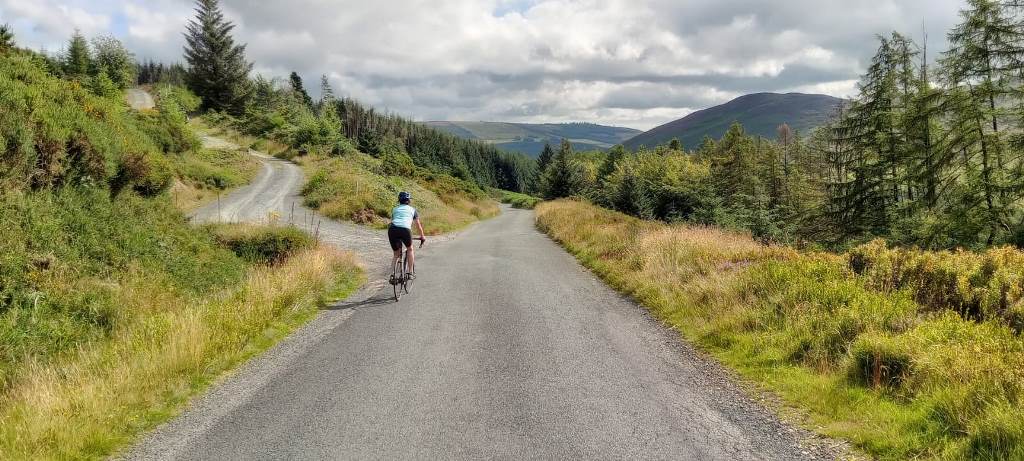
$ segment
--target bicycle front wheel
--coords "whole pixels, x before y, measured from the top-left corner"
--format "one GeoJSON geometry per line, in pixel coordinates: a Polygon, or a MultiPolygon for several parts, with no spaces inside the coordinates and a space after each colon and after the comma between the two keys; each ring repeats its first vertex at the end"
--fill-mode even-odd
{"type": "Polygon", "coordinates": [[[407,276],[403,284],[403,287],[405,294],[409,294],[412,288],[413,282],[414,281],[411,277],[407,276]]]}
{"type": "Polygon", "coordinates": [[[404,258],[400,258],[395,264],[393,268],[392,284],[394,292],[394,298],[397,303],[400,299],[404,290],[404,281],[405,277],[404,272],[404,258]]]}

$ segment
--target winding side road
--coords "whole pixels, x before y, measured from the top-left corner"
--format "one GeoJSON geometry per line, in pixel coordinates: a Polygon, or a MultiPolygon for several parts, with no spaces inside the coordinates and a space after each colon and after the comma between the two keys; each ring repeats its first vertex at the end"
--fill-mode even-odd
{"type": "MultiPolygon", "coordinates": [[[[805,448],[807,433],[785,425],[735,386],[725,371],[678,339],[678,335],[652,320],[643,309],[609,289],[533,226],[533,212],[507,209],[500,216],[471,227],[453,240],[427,244],[419,259],[419,276],[411,294],[394,304],[380,284],[371,284],[351,299],[323,311],[315,320],[198,400],[182,416],[160,428],[126,456],[131,459],[567,459],[757,459],[774,460],[831,458],[831,451],[805,448]]],[[[221,200],[221,220],[263,219],[269,211],[288,212],[302,178],[297,168],[287,162],[264,158],[264,171],[253,184],[221,200]]],[[[381,232],[322,220],[321,232],[336,244],[357,250],[372,265],[389,257],[381,232]]],[[[194,218],[208,221],[216,216],[213,205],[197,212],[194,218]]]]}
{"type": "MultiPolygon", "coordinates": [[[[239,188],[219,200],[193,211],[191,215],[193,222],[268,222],[272,220],[293,224],[319,236],[322,241],[356,252],[368,268],[380,270],[370,270],[372,276],[378,276],[385,270],[390,258],[386,237],[383,232],[355,224],[338,222],[322,216],[302,205],[301,188],[304,183],[302,169],[293,163],[275,158],[250,149],[249,153],[257,158],[261,165],[261,170],[249,185],[239,188]]],[[[200,138],[206,147],[235,149],[239,147],[223,139],[204,135],[200,138]]]]}

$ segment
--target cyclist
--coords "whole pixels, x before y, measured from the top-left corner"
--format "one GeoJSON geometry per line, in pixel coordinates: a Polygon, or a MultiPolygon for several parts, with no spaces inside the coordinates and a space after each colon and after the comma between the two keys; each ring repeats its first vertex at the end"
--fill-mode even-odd
{"type": "Polygon", "coordinates": [[[401,191],[398,196],[398,205],[393,208],[391,222],[388,228],[388,237],[393,253],[392,268],[401,256],[401,245],[405,245],[408,253],[405,271],[408,278],[414,277],[414,248],[412,244],[412,224],[415,223],[419,232],[421,244],[425,242],[423,227],[416,209],[410,205],[412,198],[409,192],[401,191]]]}

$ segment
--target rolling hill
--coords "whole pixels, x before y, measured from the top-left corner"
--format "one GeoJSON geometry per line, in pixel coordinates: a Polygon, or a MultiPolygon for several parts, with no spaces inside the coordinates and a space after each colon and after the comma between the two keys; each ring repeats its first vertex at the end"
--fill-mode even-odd
{"type": "Polygon", "coordinates": [[[778,126],[785,122],[796,131],[805,132],[824,123],[843,100],[832,96],[795,93],[782,94],[774,93],[756,93],[739,97],[724,104],[695,112],[687,116],[644,132],[624,142],[626,148],[635,149],[641,146],[653,147],[668,142],[673,138],[679,138],[685,148],[692,149],[697,148],[706,135],[718,140],[724,134],[732,123],[737,121],[741,123],[748,134],[775,137],[778,126]]]}
{"type": "Polygon", "coordinates": [[[472,139],[487,142],[505,150],[521,152],[534,157],[538,156],[546,141],[556,145],[563,138],[568,139],[577,150],[607,149],[642,132],[631,128],[606,126],[588,123],[558,123],[536,124],[499,122],[433,121],[423,123],[431,127],[445,131],[465,139],[472,139]]]}

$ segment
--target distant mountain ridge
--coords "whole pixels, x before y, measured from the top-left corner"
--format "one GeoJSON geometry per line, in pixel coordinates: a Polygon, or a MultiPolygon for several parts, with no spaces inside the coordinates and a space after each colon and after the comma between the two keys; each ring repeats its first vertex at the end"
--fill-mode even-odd
{"type": "Polygon", "coordinates": [[[607,149],[641,133],[637,129],[601,125],[590,123],[549,123],[539,124],[480,121],[476,122],[462,121],[428,121],[423,124],[452,134],[465,139],[472,139],[490,143],[505,150],[520,152],[536,157],[542,150],[545,142],[556,144],[563,138],[568,139],[577,150],[607,149]]]}
{"type": "Polygon", "coordinates": [[[686,149],[696,149],[706,135],[718,140],[735,121],[741,123],[748,134],[775,138],[778,126],[785,123],[795,130],[804,133],[825,123],[845,100],[826,95],[794,93],[756,93],[739,97],[721,105],[694,112],[682,118],[657,127],[626,140],[623,144],[630,149],[636,149],[642,146],[652,147],[669,142],[672,138],[678,138],[686,149]]]}

